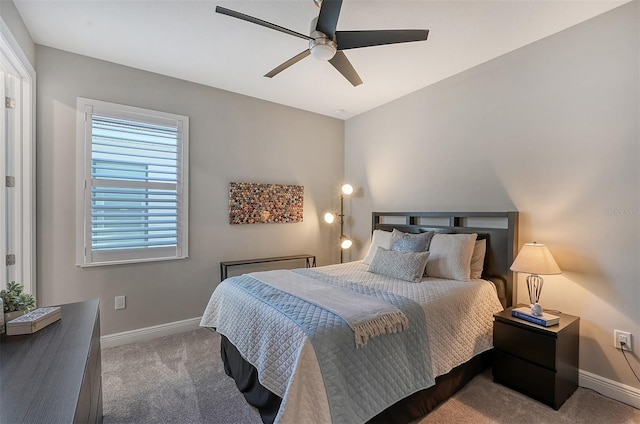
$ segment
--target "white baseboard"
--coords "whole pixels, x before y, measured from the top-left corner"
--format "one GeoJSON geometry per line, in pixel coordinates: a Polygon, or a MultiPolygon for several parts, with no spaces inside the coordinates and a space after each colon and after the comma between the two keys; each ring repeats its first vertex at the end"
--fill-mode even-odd
{"type": "Polygon", "coordinates": [[[141,341],[151,340],[155,338],[198,329],[201,317],[194,318],[138,329],[107,335],[101,337],[101,348],[104,349],[141,341]]]}
{"type": "Polygon", "coordinates": [[[634,407],[640,410],[640,390],[636,388],[611,380],[605,378],[583,370],[579,370],[578,382],[579,386],[591,389],[607,397],[634,407]]]}

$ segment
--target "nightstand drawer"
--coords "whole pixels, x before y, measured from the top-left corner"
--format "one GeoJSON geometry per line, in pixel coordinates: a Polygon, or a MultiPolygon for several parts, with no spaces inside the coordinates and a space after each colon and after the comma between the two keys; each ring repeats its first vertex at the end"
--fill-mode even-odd
{"type": "Polygon", "coordinates": [[[494,346],[497,350],[506,351],[516,356],[532,362],[552,370],[556,370],[556,338],[515,326],[496,321],[494,325],[493,335],[494,339],[494,346]]]}
{"type": "Polygon", "coordinates": [[[552,371],[503,352],[496,351],[493,367],[493,372],[494,380],[530,396],[557,409],[562,402],[557,402],[556,397],[556,373],[552,371]]]}

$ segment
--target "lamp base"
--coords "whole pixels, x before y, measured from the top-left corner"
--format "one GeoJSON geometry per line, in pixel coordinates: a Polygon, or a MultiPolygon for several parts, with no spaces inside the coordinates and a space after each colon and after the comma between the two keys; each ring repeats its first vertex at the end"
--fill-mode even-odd
{"type": "Polygon", "coordinates": [[[537,316],[542,316],[543,314],[543,309],[540,304],[536,302],[530,306],[532,315],[537,316]]]}
{"type": "Polygon", "coordinates": [[[532,274],[527,277],[526,281],[528,290],[532,314],[536,316],[542,316],[542,307],[538,304],[539,300],[542,290],[544,282],[542,278],[536,274],[532,274]]]}

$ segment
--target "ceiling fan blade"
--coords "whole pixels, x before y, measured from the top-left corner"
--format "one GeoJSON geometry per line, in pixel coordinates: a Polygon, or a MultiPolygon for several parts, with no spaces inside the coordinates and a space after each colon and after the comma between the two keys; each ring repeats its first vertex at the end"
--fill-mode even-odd
{"type": "Polygon", "coordinates": [[[354,87],[362,84],[362,81],[357,73],[344,53],[338,51],[333,58],[328,61],[351,83],[354,87]]]}
{"type": "Polygon", "coordinates": [[[320,11],[317,21],[316,30],[321,32],[328,36],[332,40],[336,32],[336,28],[342,4],[342,0],[322,0],[320,11]]]}
{"type": "Polygon", "coordinates": [[[259,25],[281,32],[297,37],[307,40],[314,40],[311,37],[283,27],[274,24],[239,12],[228,9],[220,6],[216,6],[215,12],[239,19],[259,25]]]}
{"type": "Polygon", "coordinates": [[[297,55],[278,66],[263,76],[266,77],[271,78],[278,74],[284,70],[291,66],[310,55],[310,50],[305,50],[297,55]]]}
{"type": "Polygon", "coordinates": [[[365,47],[382,45],[426,40],[428,36],[429,30],[367,30],[363,31],[336,31],[336,41],[338,46],[338,50],[342,50],[365,47]]]}

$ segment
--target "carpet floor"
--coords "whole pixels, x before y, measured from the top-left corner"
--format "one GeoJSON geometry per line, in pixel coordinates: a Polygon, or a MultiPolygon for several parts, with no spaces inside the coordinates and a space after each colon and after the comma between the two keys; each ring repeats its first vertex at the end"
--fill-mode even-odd
{"type": "MultiPolygon", "coordinates": [[[[225,375],[219,352],[219,335],[204,329],[200,329],[147,341],[106,349],[102,353],[103,408],[104,424],[148,423],[180,423],[261,424],[259,414],[245,402],[232,379],[225,375]]],[[[595,424],[608,423],[625,424],[640,423],[640,410],[607,398],[589,389],[579,388],[558,411],[493,382],[489,370],[479,375],[454,396],[430,414],[413,424],[471,423],[478,424],[506,424],[515,423],[538,424],[567,424],[574,423],[595,424]]]]}

